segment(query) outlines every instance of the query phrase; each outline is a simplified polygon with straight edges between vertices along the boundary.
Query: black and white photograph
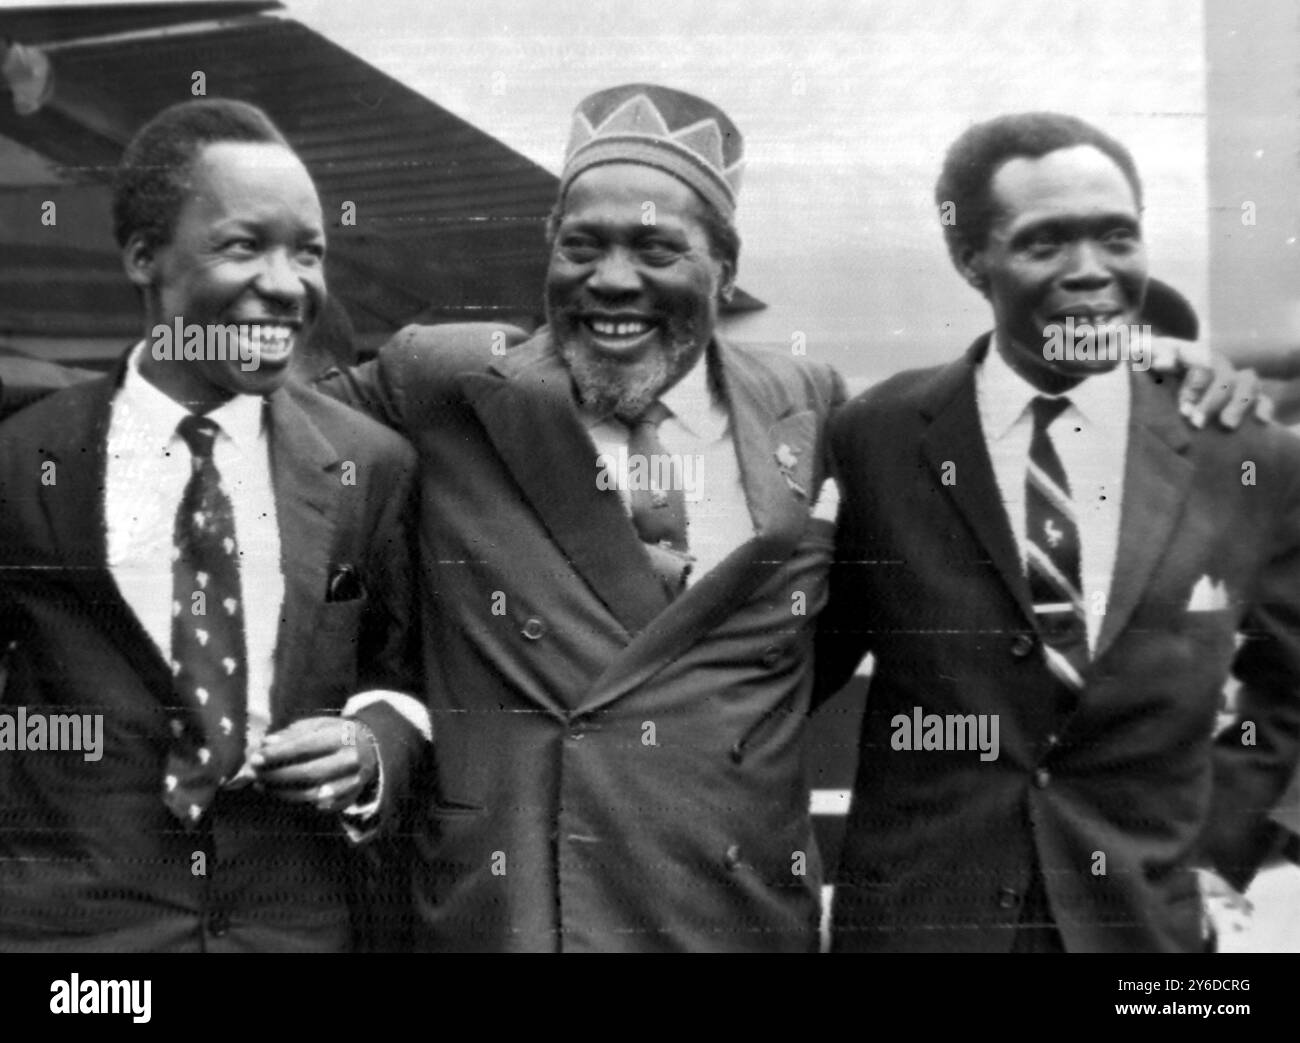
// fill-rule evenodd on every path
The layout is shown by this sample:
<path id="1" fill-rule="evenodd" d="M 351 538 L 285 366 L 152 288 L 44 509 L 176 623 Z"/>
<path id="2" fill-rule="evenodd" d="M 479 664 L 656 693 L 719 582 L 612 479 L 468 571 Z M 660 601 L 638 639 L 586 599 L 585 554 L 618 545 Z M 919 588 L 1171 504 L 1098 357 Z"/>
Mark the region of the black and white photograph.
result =
<path id="1" fill-rule="evenodd" d="M 0 9 L 0 954 L 23 954 L 51 972 L 34 1009 L 147 1021 L 168 980 L 129 962 L 101 979 L 70 957 L 212 952 L 290 955 L 388 953 L 1214 954 L 1208 972 L 1140 962 L 1089 990 L 1110 1023 L 1153 1016 L 1250 1020 L 1253 995 L 1237 956 L 1300 952 L 1300 0 L 743 0 L 610 3 L 599 0 L 200 0 L 6 5 Z"/>

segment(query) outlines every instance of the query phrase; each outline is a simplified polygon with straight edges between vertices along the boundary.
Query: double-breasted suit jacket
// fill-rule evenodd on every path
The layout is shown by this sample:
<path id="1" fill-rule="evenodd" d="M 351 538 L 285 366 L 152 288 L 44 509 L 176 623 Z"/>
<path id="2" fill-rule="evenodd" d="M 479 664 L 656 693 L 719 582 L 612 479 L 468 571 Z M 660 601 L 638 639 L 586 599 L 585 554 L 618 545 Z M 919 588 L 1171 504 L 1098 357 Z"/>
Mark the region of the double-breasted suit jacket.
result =
<path id="1" fill-rule="evenodd" d="M 616 491 L 597 487 L 597 452 L 578 414 L 569 375 L 546 330 L 504 354 L 493 354 L 492 329 L 454 331 L 411 327 L 383 348 L 376 361 L 325 387 L 392 424 L 414 443 L 420 458 L 420 543 L 436 777 L 416 827 L 415 895 L 426 947 L 524 950 L 807 949 L 815 946 L 820 865 L 811 828 L 800 748 L 811 685 L 811 621 L 824 602 L 833 526 L 811 515 L 823 474 L 820 443 L 825 418 L 842 395 L 838 378 L 823 365 L 713 343 L 709 360 L 726 404 L 755 534 L 670 603 Z"/>

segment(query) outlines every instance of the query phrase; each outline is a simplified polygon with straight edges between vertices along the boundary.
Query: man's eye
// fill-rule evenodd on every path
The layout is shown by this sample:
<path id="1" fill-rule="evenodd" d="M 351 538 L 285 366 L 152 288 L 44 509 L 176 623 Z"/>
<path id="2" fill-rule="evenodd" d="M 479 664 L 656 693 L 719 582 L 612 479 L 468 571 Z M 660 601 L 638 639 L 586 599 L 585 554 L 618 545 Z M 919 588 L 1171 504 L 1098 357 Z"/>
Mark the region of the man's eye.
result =
<path id="1" fill-rule="evenodd" d="M 1135 229 L 1125 227 L 1110 230 L 1103 237 L 1103 243 L 1110 248 L 1126 249 L 1135 246 L 1139 241 L 1139 237 Z"/>
<path id="2" fill-rule="evenodd" d="M 585 262 L 595 259 L 599 253 L 599 247 L 595 240 L 587 238 L 574 237 L 562 240 L 560 244 L 560 250 L 568 259 L 578 262 Z"/>
<path id="3" fill-rule="evenodd" d="M 1033 235 L 1025 244 L 1026 249 L 1032 254 L 1039 256 L 1047 255 L 1059 249 L 1062 244 L 1062 239 L 1059 234 L 1052 232 L 1043 232 Z"/>
<path id="4" fill-rule="evenodd" d="M 643 243 L 640 248 L 640 252 L 650 264 L 670 264 L 680 256 L 681 251 L 668 242 L 658 240 Z"/>
<path id="5" fill-rule="evenodd" d="M 300 254 L 317 262 L 323 261 L 326 251 L 324 245 L 319 243 L 307 244 L 300 248 Z"/>
<path id="6" fill-rule="evenodd" d="M 233 237 L 225 242 L 223 249 L 233 252 L 246 253 L 257 251 L 258 245 L 256 240 L 250 237 Z"/>

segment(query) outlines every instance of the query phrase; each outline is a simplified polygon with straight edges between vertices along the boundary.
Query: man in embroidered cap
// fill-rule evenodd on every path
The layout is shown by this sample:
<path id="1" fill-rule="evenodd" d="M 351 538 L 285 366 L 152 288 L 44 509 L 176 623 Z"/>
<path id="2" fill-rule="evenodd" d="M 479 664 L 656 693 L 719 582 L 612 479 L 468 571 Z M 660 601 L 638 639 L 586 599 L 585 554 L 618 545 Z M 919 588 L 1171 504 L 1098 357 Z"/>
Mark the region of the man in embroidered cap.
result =
<path id="1" fill-rule="evenodd" d="M 809 950 L 815 948 L 820 869 L 800 759 L 811 677 L 809 625 L 823 602 L 836 497 L 819 461 L 824 418 L 843 395 L 839 378 L 824 365 L 732 347 L 716 335 L 718 308 L 734 287 L 739 247 L 734 218 L 742 159 L 742 137 L 728 117 L 708 101 L 668 88 L 636 84 L 597 93 L 579 107 L 549 233 L 548 327 L 507 353 L 499 330 L 407 328 L 381 350 L 377 361 L 323 385 L 408 434 L 421 457 L 423 580 L 431 608 L 425 635 L 435 747 L 427 808 L 416 828 L 415 894 L 423 946 L 463 950 Z"/>

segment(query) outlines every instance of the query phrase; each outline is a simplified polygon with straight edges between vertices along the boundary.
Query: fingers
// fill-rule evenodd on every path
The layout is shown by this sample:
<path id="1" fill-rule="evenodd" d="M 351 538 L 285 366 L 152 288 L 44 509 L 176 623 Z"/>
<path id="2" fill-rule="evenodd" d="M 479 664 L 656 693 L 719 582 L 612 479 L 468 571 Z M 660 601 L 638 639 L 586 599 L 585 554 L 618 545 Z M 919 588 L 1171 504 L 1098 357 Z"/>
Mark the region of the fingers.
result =
<path id="1" fill-rule="evenodd" d="M 1183 380 L 1178 396 L 1180 413 L 1196 428 L 1203 427 L 1207 415 L 1212 415 L 1223 407 L 1229 397 L 1227 387 L 1216 383 L 1214 370 L 1198 366 L 1189 368 Z"/>
<path id="2" fill-rule="evenodd" d="M 1229 394 L 1229 399 L 1219 417 L 1219 422 L 1229 430 L 1235 429 L 1262 395 L 1259 378 L 1253 369 L 1235 370 L 1235 382 Z"/>
<path id="3" fill-rule="evenodd" d="M 1266 394 L 1261 393 L 1255 404 L 1254 413 L 1256 420 L 1262 423 L 1268 423 L 1274 419 L 1275 411 L 1275 403 L 1273 398 Z"/>
<path id="4" fill-rule="evenodd" d="M 1208 870 L 1197 870 L 1198 881 L 1203 900 L 1202 910 L 1203 937 L 1213 933 L 1221 939 L 1248 929 L 1254 912 L 1253 904 L 1218 874 Z"/>
<path id="5" fill-rule="evenodd" d="M 279 798 L 291 803 L 313 804 L 323 811 L 339 811 L 353 804 L 375 772 L 375 757 L 369 730 L 353 720 L 319 717 L 300 720 L 277 732 L 267 735 L 262 745 L 248 757 L 259 784 Z"/>
<path id="6" fill-rule="evenodd" d="M 366 781 L 354 758 L 344 751 L 326 758 L 305 762 L 272 770 L 258 770 L 257 775 L 258 782 L 267 792 L 289 803 L 313 805 L 323 812 L 340 811 L 354 804 L 364 788 Z"/>
<path id="7" fill-rule="evenodd" d="M 254 764 L 258 779 L 264 786 L 274 789 L 304 789 L 335 782 L 353 775 L 360 775 L 360 763 L 354 750 L 339 750 L 327 755 L 276 766 L 268 766 L 264 761 L 261 766 Z"/>
<path id="8" fill-rule="evenodd" d="M 273 786 L 267 785 L 267 791 L 285 802 L 315 806 L 320 811 L 326 813 L 340 812 L 356 803 L 359 796 L 364 788 L 364 782 L 359 774 L 304 788 L 296 788 Z"/>
<path id="9" fill-rule="evenodd" d="M 277 732 L 269 733 L 251 759 L 255 769 L 261 764 L 273 767 L 314 757 L 323 756 L 341 748 L 349 747 L 355 750 L 355 725 L 336 718 L 317 718 L 299 720 Z"/>
<path id="10" fill-rule="evenodd" d="M 1169 373 L 1181 371 L 1184 367 L 1180 353 L 1185 342 L 1181 342 L 1172 338 L 1157 336 L 1152 336 L 1150 340 L 1151 368 L 1154 372 L 1163 373 Z"/>
<path id="11" fill-rule="evenodd" d="M 1252 410 L 1257 418 L 1266 419 L 1271 416 L 1272 403 L 1263 404 L 1264 397 L 1258 375 L 1251 369 L 1236 369 L 1224 357 L 1198 342 L 1167 341 L 1163 339 L 1154 339 L 1152 368 L 1159 370 L 1166 368 L 1172 354 L 1175 359 L 1174 372 L 1185 366 L 1186 372 L 1179 393 L 1179 411 L 1194 427 L 1203 428 L 1208 417 L 1215 417 L 1226 430 L 1236 429 Z"/>

